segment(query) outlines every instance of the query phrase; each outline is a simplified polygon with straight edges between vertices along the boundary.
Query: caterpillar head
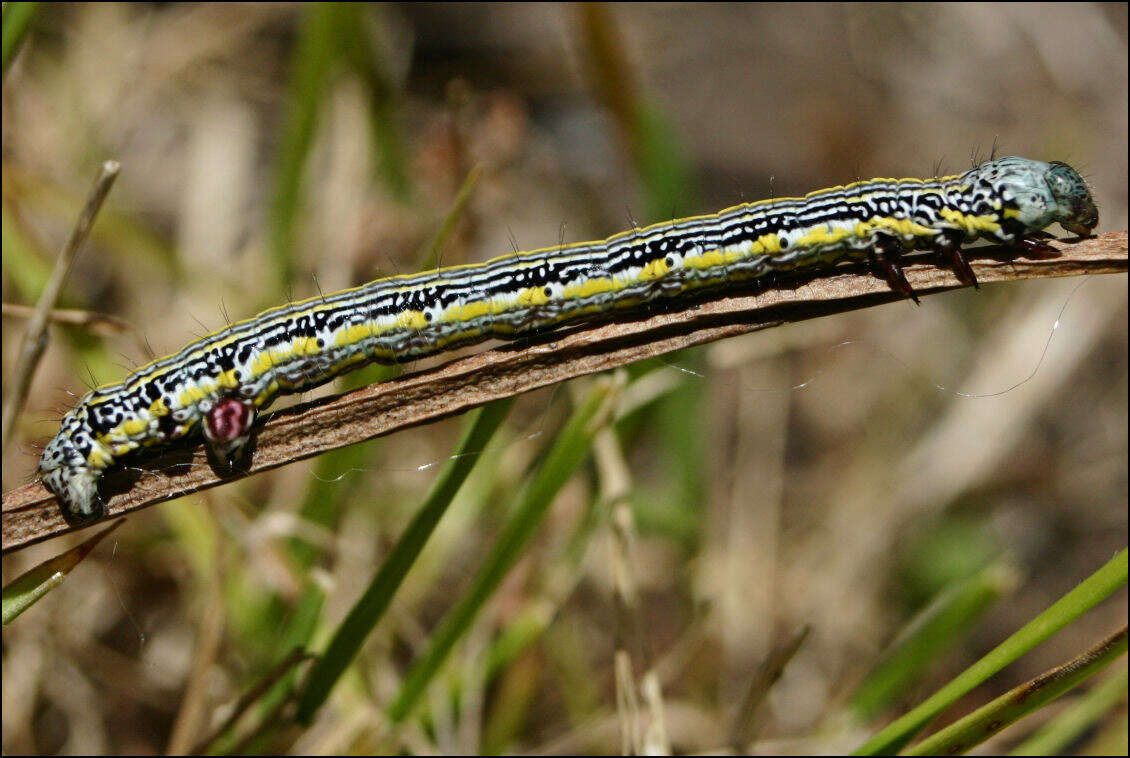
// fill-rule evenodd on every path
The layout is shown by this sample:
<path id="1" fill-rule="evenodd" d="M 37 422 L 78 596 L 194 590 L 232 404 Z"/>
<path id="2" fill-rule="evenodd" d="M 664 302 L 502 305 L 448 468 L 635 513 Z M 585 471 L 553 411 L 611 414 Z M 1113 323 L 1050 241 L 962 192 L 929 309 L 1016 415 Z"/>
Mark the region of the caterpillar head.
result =
<path id="1" fill-rule="evenodd" d="M 1089 236 L 1098 223 L 1098 212 L 1086 182 L 1073 168 L 1064 163 L 1056 161 L 1050 164 L 1050 168 L 1044 176 L 1056 203 L 1059 216 L 1057 220 L 1065 228 L 1082 237 Z"/>
<path id="2" fill-rule="evenodd" d="M 1017 157 L 1005 157 L 988 162 L 974 168 L 963 177 L 975 185 L 986 186 L 1010 207 L 1006 215 L 1024 228 L 1019 233 L 1038 231 L 1057 221 L 1066 229 L 1082 236 L 1088 236 L 1098 223 L 1098 212 L 1086 183 L 1074 169 L 1062 162 L 1049 163 Z"/>

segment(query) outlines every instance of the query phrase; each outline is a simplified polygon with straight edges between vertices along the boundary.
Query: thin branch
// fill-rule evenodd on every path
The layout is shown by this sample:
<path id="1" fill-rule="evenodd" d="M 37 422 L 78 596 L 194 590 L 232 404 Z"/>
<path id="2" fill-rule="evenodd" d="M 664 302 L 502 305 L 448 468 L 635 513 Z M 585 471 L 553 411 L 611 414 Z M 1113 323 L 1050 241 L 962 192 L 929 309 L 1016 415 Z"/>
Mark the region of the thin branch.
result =
<path id="1" fill-rule="evenodd" d="M 761 726 L 758 720 L 759 710 L 769 693 L 811 632 L 811 626 L 806 624 L 788 638 L 776 645 L 751 679 L 736 713 L 730 731 L 730 746 L 738 756 L 751 749 Z"/>
<path id="2" fill-rule="evenodd" d="M 112 336 L 137 332 L 136 328 L 127 320 L 111 314 L 79 309 L 52 309 L 48 314 L 49 323 L 86 329 L 91 333 L 101 336 Z M 4 302 L 0 307 L 0 312 L 5 318 L 22 319 L 26 320 L 31 318 L 36 311 L 33 307 L 20 304 Z"/>
<path id="3" fill-rule="evenodd" d="M 241 696 L 224 722 L 209 735 L 196 744 L 188 754 L 202 755 L 230 730 L 249 709 L 254 704 L 297 666 L 315 657 L 297 646 L 261 679 L 245 693 Z M 280 705 L 287 705 L 291 700 L 291 693 L 280 701 Z"/>
<path id="4" fill-rule="evenodd" d="M 6 449 L 14 422 L 23 407 L 33 374 L 46 347 L 49 315 L 58 299 L 64 282 L 120 169 L 120 163 L 106 160 L 95 180 L 82 210 L 56 261 L 54 269 L 28 321 L 18 360 L 8 384 L 8 394 L 4 401 L 0 428 L 2 435 L 0 446 Z"/>
<path id="5" fill-rule="evenodd" d="M 795 322 L 900 300 L 902 296 L 860 267 L 841 267 L 831 272 L 775 283 L 773 288 L 746 294 L 714 294 L 697 301 L 568 331 L 558 331 L 509 344 L 335 397 L 323 398 L 273 414 L 257 432 L 249 474 L 271 469 L 340 447 L 458 414 L 495 400 L 699 344 Z M 111 517 L 228 482 L 209 465 L 201 444 L 129 459 L 127 464 L 108 473 L 101 488 Z M 1127 272 L 1127 232 L 1121 231 L 1084 240 L 1048 241 L 1059 253 L 1035 259 L 1014 257 L 1015 252 L 995 247 L 974 248 L 973 267 L 981 284 L 1027 279 Z M 50 493 L 37 482 L 3 494 L 2 539 L 4 552 L 70 531 Z M 924 256 L 908 258 L 907 278 L 920 296 L 963 287 L 951 272 Z"/>
<path id="6" fill-rule="evenodd" d="M 153 357 L 152 352 L 140 331 L 126 319 L 112 314 L 80 309 L 61 309 L 55 308 L 48 313 L 48 319 L 50 323 L 84 330 L 89 333 L 101 337 L 112 337 L 122 335 L 131 336 L 140 355 Z M 36 308 L 14 303 L 3 303 L 0 311 L 4 318 L 29 319 L 35 312 Z"/>

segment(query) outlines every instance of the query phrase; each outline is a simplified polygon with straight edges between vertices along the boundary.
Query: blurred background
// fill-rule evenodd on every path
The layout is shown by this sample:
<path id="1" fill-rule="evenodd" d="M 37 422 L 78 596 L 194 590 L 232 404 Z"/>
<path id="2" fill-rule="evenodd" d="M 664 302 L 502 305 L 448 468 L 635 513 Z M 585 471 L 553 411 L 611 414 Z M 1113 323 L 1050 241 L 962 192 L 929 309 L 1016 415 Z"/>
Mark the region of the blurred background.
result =
<path id="1" fill-rule="evenodd" d="M 101 161 L 120 160 L 122 172 L 64 290 L 61 306 L 118 317 L 81 328 L 57 326 L 2 466 L 5 491 L 33 479 L 38 450 L 76 396 L 225 323 L 272 305 L 423 267 L 446 218 L 458 218 L 438 254 L 443 265 L 478 261 L 516 249 L 603 237 L 627 227 L 865 178 L 959 172 L 992 152 L 1071 163 L 1090 180 L 1104 231 L 1127 228 L 1127 15 L 1126 5 L 401 5 L 95 4 L 41 6 L 3 83 L 3 358 L 8 377 L 25 322 L 8 304 L 33 305 Z M 1127 537 L 1127 287 L 1124 275 L 992 285 L 778 328 L 632 367 L 615 439 L 628 495 L 609 503 L 603 466 L 585 464 L 561 491 L 527 551 L 464 636 L 412 718 L 393 726 L 382 717 L 409 665 L 490 549 L 518 491 L 591 379 L 521 397 L 350 671 L 310 729 L 272 728 L 239 748 L 259 752 L 620 752 L 614 651 L 628 650 L 632 674 L 659 684 L 638 707 L 664 729 L 646 738 L 677 752 L 747 749 L 765 753 L 846 751 L 958 673 L 1122 549 Z M 296 643 L 320 651 L 416 510 L 463 428 L 458 418 L 371 441 L 135 514 L 57 589 L 3 631 L 3 752 L 184 752 L 210 733 Z M 1125 590 L 971 694 L 950 720 L 1092 645 L 1127 619 Z M 883 652 L 931 601 L 976 586 L 980 600 L 928 661 L 876 685 Z M 735 708 L 770 650 L 808 625 L 810 633 L 741 741 Z M 1125 701 L 1072 751 L 1125 751 Z M 76 534 L 4 557 L 5 582 L 82 538 Z M 990 750 L 1008 749 L 1037 726 L 1030 719 L 999 736 Z M 377 366 L 302 400 L 389 376 Z M 624 580 L 637 600 L 630 614 L 620 607 Z"/>

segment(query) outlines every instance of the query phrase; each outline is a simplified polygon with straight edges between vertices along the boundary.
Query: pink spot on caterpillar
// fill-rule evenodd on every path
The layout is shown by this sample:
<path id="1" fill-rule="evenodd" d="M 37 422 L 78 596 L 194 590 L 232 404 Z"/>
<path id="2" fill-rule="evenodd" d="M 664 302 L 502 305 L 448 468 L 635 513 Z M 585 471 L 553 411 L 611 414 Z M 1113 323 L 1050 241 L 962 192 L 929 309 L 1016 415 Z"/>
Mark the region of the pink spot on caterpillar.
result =
<path id="1" fill-rule="evenodd" d="M 253 414 L 249 405 L 231 398 L 225 398 L 218 401 L 208 412 L 205 417 L 207 436 L 209 441 L 215 443 L 230 443 L 247 434 L 253 422 Z"/>
<path id="2" fill-rule="evenodd" d="M 242 463 L 256 414 L 250 402 L 232 398 L 221 398 L 209 407 L 205 414 L 204 433 L 210 453 L 218 460 L 233 468 Z"/>

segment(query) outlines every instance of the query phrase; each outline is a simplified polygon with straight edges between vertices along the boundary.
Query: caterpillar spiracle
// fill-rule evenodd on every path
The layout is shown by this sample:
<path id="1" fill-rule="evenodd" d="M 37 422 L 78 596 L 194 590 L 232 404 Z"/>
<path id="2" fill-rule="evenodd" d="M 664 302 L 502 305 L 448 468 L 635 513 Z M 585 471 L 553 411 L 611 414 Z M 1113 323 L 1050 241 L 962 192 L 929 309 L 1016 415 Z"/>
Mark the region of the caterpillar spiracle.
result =
<path id="1" fill-rule="evenodd" d="M 1086 182 L 1068 164 L 1007 157 L 981 164 L 962 174 L 929 179 L 876 179 L 815 191 L 801 198 L 770 199 L 618 233 L 606 239 L 506 255 L 485 262 L 375 280 L 358 287 L 276 307 L 191 342 L 178 352 L 136 369 L 119 382 L 92 389 L 64 418 L 43 452 L 38 471 L 71 523 L 96 521 L 105 512 L 97 487 L 103 471 L 138 449 L 159 446 L 202 432 L 211 453 L 229 464 L 242 460 L 256 416 L 281 394 L 299 393 L 371 362 L 403 362 L 492 338 L 512 338 L 695 293 L 755 279 L 777 272 L 828 266 L 844 259 L 869 259 L 894 290 L 915 297 L 899 265 L 899 253 L 909 249 L 934 249 L 950 262 L 963 282 L 976 283 L 960 245 L 978 238 L 1014 244 L 1054 223 L 1087 237 L 1099 220 Z"/>

